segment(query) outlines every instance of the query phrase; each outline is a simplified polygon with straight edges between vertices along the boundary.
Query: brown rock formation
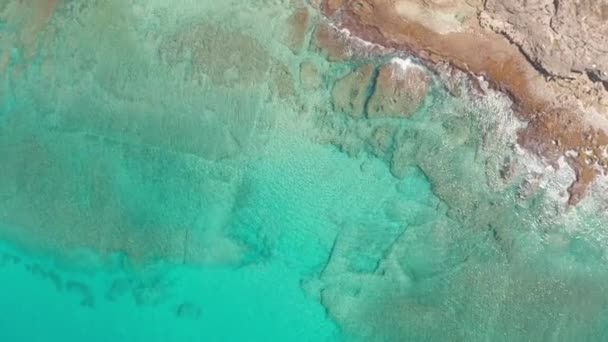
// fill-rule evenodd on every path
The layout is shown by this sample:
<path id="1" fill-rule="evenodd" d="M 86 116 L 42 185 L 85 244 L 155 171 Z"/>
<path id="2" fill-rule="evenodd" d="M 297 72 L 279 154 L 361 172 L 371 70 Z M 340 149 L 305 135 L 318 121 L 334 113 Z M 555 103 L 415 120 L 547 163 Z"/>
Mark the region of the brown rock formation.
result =
<path id="1" fill-rule="evenodd" d="M 423 69 L 412 64 L 408 61 L 396 60 L 391 63 L 382 66 L 379 71 L 374 92 L 369 102 L 367 110 L 368 117 L 408 117 L 415 113 L 424 99 L 428 90 L 429 80 L 426 73 Z"/>
<path id="2" fill-rule="evenodd" d="M 345 60 L 352 57 L 352 52 L 336 27 L 332 26 L 327 23 L 322 23 L 317 26 L 314 35 L 314 44 L 324 53 L 328 60 L 333 61 Z"/>
<path id="3" fill-rule="evenodd" d="M 366 64 L 351 72 L 336 82 L 332 90 L 332 98 L 335 111 L 347 113 L 354 117 L 362 117 L 366 116 L 370 118 L 389 117 L 407 117 L 412 115 L 419 107 L 426 95 L 430 80 L 422 67 L 416 65 L 407 60 L 395 59 L 391 62 L 377 68 L 370 64 Z M 313 70 L 306 70 L 307 73 L 313 73 Z M 312 83 L 318 81 L 308 80 Z"/>
<path id="4" fill-rule="evenodd" d="M 334 108 L 335 111 L 348 113 L 354 117 L 363 117 L 365 114 L 365 107 L 368 96 L 368 93 L 372 77 L 374 70 L 374 66 L 370 64 L 363 65 L 336 82 L 332 90 L 332 96 Z"/>

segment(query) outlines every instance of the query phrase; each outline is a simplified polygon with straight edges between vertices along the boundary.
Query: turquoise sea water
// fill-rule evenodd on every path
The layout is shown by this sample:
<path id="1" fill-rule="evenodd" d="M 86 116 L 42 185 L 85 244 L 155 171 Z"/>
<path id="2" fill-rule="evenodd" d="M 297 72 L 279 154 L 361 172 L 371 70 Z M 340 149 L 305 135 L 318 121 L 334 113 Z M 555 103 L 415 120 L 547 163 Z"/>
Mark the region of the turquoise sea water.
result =
<path id="1" fill-rule="evenodd" d="M 288 46 L 289 17 L 298 3 L 287 1 L 165 1 L 157 0 L 35 1 L 0 1 L 0 278 L 0 340 L 7 341 L 422 341 L 604 340 L 608 314 L 608 276 L 603 229 L 608 222 L 594 205 L 563 210 L 542 186 L 521 195 L 529 181 L 523 173 L 505 181 L 499 174 L 505 161 L 518 159 L 512 136 L 502 128 L 513 124 L 511 115 L 497 98 L 479 104 L 464 96 L 451 96 L 435 78 L 423 104 L 411 118 L 355 118 L 332 105 L 332 87 L 339 79 L 366 62 L 379 67 L 395 56 L 329 62 L 308 43 L 295 53 Z M 318 86 L 301 73 L 304 64 L 318 69 Z M 310 9 L 312 23 L 319 20 Z"/>

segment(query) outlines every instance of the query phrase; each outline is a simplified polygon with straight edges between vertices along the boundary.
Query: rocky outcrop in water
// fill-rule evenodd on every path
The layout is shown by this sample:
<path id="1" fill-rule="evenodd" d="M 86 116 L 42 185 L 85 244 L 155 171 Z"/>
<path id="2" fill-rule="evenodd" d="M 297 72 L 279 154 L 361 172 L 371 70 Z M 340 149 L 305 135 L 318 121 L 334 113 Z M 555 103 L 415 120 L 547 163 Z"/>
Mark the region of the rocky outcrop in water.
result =
<path id="1" fill-rule="evenodd" d="M 331 40 L 316 39 L 317 46 L 326 51 L 348 51 L 341 55 L 328 53 L 329 59 L 359 58 L 363 55 L 355 49 L 344 49 L 345 41 L 354 46 L 366 45 L 377 51 L 402 51 L 416 56 L 443 79 L 455 69 L 467 74 L 477 93 L 483 96 L 485 83 L 509 96 L 513 102 L 513 108 L 520 120 L 527 122 L 527 126 L 519 131 L 519 144 L 554 165 L 563 157 L 576 174 L 576 180 L 570 187 L 570 204 L 577 204 L 598 176 L 608 170 L 608 158 L 604 152 L 608 147 L 605 118 L 608 113 L 608 92 L 606 88 L 607 53 L 605 54 L 608 7 L 605 0 L 597 1 L 581 0 L 577 1 L 469 0 L 349 0 L 327 1 L 318 4 L 325 18 L 325 27 L 331 28 Z"/>
<path id="2" fill-rule="evenodd" d="M 350 73 L 336 82 L 333 88 L 332 93 L 333 103 L 335 111 L 348 113 L 354 117 L 362 117 L 365 115 L 366 103 L 371 82 L 374 71 L 374 66 L 370 64 L 366 64 Z"/>
<path id="3" fill-rule="evenodd" d="M 347 113 L 356 118 L 366 117 L 373 118 L 393 117 L 398 118 L 408 117 L 414 114 L 425 99 L 428 89 L 430 80 L 422 67 L 413 63 L 409 60 L 395 59 L 389 63 L 376 67 L 370 64 L 363 65 L 337 81 L 332 90 L 332 95 L 334 110 L 340 112 Z"/>
<path id="4" fill-rule="evenodd" d="M 370 118 L 377 117 L 407 117 L 413 115 L 420 106 L 426 95 L 429 83 L 428 77 L 424 69 L 412 63 L 408 60 L 395 59 L 391 62 L 381 67 L 378 72 L 374 92 L 370 99 L 368 106 L 368 115 Z"/>

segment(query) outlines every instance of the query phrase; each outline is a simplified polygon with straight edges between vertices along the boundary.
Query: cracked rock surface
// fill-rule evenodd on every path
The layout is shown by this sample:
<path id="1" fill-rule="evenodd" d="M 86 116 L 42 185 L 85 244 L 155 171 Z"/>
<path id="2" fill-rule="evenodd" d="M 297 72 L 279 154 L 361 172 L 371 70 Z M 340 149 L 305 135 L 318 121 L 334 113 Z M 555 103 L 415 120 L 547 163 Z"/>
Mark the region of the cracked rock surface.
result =
<path id="1" fill-rule="evenodd" d="M 521 0 L 487 0 L 481 19 L 496 31 L 501 32 L 521 48 L 522 52 L 534 63 L 540 68 L 552 76 L 568 78 L 573 77 L 572 73 L 584 73 L 597 80 L 608 82 L 608 0 L 537 0 L 533 1 Z"/>

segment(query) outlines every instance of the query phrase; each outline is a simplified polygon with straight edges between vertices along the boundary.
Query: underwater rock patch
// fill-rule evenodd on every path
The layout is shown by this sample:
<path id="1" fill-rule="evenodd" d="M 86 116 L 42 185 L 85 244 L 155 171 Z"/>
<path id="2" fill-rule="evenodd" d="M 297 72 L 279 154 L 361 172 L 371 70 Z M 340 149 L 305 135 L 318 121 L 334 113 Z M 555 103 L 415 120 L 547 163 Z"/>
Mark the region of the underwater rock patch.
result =
<path id="1" fill-rule="evenodd" d="M 372 64 L 365 64 L 345 76 L 336 82 L 332 90 L 333 107 L 335 111 L 340 112 L 347 113 L 354 117 L 360 118 L 365 116 L 365 110 L 366 102 L 369 96 L 368 92 L 370 84 L 375 68 Z"/>
<path id="2" fill-rule="evenodd" d="M 311 14 L 307 7 L 303 6 L 298 6 L 291 15 L 288 20 L 289 24 L 289 27 L 287 35 L 287 46 L 291 49 L 293 53 L 298 54 L 301 52 L 305 44 L 306 36 L 310 27 L 311 21 Z"/>
<path id="3" fill-rule="evenodd" d="M 407 117 L 413 115 L 423 102 L 429 87 L 429 78 L 424 70 L 410 61 L 396 58 L 393 62 L 384 65 L 380 67 L 375 86 L 374 92 L 369 101 L 367 112 L 369 118 L 388 117 Z"/>

